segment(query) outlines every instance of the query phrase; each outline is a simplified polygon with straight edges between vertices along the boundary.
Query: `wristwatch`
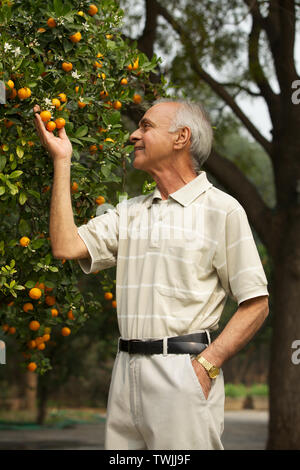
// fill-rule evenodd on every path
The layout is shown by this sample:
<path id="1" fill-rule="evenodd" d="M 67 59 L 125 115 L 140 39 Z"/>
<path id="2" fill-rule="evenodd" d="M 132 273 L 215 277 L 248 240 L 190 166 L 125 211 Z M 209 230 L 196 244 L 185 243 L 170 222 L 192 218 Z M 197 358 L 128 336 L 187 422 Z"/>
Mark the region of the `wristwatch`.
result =
<path id="1" fill-rule="evenodd" d="M 215 366 L 205 359 L 203 356 L 200 355 L 196 357 L 196 360 L 205 368 L 208 373 L 208 374 L 211 379 L 215 379 L 219 374 L 220 372 L 219 368 Z"/>

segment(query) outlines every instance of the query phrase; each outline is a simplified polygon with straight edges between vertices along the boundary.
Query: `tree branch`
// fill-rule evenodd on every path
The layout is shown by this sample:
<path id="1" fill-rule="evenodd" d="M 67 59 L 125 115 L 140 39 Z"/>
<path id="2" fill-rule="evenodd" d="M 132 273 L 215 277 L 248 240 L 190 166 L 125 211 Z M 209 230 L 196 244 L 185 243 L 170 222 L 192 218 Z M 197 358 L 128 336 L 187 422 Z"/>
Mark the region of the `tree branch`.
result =
<path id="1" fill-rule="evenodd" d="M 237 83 L 231 82 L 227 82 L 225 83 L 219 82 L 220 85 L 226 87 L 233 87 L 237 88 L 241 91 L 245 91 L 246 92 L 250 95 L 254 97 L 261 97 L 262 95 L 261 93 L 252 91 L 247 87 L 241 85 Z"/>
<path id="2" fill-rule="evenodd" d="M 271 154 L 272 146 L 271 144 L 258 130 L 245 114 L 225 88 L 201 67 L 195 54 L 194 46 L 188 35 L 177 21 L 172 17 L 168 11 L 154 0 L 153 1 L 157 3 L 158 13 L 161 15 L 170 23 L 173 28 L 179 35 L 189 54 L 191 62 L 191 66 L 195 73 L 209 85 L 216 94 L 222 98 L 244 125 L 249 132 L 255 139 L 265 150 L 269 154 Z"/>

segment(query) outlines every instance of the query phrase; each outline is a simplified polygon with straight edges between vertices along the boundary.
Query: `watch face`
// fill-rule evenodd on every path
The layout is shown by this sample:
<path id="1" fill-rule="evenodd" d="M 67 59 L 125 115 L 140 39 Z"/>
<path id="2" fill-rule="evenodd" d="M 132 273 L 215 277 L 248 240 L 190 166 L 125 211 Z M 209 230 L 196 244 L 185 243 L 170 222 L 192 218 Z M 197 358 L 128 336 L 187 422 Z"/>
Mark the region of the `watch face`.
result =
<path id="1" fill-rule="evenodd" d="M 212 378 L 216 378 L 219 374 L 219 368 L 218 368 L 214 366 L 214 367 L 211 368 L 209 372 L 210 377 Z"/>

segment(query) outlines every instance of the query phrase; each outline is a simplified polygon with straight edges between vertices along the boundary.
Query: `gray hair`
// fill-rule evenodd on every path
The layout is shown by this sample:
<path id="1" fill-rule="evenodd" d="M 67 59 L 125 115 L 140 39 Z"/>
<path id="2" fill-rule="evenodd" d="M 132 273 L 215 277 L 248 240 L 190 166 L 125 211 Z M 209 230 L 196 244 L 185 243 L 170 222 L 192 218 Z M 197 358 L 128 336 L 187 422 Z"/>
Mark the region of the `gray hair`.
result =
<path id="1" fill-rule="evenodd" d="M 196 173 L 199 174 L 202 166 L 209 156 L 212 148 L 213 134 L 212 128 L 208 117 L 203 107 L 200 103 L 195 103 L 187 100 L 167 98 L 161 98 L 154 101 L 153 105 L 166 102 L 174 102 L 180 104 L 170 125 L 169 132 L 174 132 L 181 128 L 186 126 L 190 128 L 191 132 L 191 143 L 190 150 L 193 167 Z"/>

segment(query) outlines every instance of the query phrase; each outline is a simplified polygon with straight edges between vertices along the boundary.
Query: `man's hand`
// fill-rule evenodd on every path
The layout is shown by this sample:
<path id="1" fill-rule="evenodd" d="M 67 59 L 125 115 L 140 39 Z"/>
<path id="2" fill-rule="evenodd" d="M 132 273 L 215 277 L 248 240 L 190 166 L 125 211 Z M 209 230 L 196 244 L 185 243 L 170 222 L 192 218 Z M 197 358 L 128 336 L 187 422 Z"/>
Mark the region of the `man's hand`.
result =
<path id="1" fill-rule="evenodd" d="M 192 362 L 193 367 L 196 374 L 205 397 L 207 399 L 211 388 L 211 384 L 212 380 L 209 376 L 202 365 L 195 359 Z"/>
<path id="2" fill-rule="evenodd" d="M 40 111 L 40 107 L 36 104 L 33 109 L 34 113 L 36 113 L 34 123 L 41 142 L 42 144 L 49 153 L 53 159 L 53 161 L 62 160 L 62 159 L 70 161 L 72 154 L 72 145 L 67 135 L 64 127 L 58 130 L 58 138 L 52 133 L 54 132 L 49 132 L 46 128 L 44 123 L 38 113 Z"/>

